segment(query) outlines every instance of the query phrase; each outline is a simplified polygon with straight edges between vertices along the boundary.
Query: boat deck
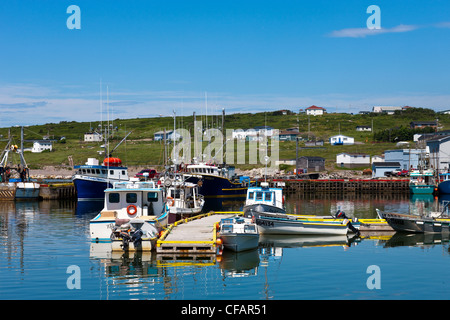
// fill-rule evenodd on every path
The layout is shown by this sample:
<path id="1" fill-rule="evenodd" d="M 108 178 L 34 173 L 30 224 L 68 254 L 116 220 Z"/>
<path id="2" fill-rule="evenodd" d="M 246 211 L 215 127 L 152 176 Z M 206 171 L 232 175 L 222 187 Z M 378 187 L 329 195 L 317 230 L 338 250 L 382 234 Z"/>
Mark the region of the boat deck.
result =
<path id="1" fill-rule="evenodd" d="M 216 231 L 215 224 L 222 219 L 234 216 L 237 212 L 222 213 L 218 214 L 211 211 L 210 213 L 179 221 L 169 226 L 168 228 L 157 242 L 156 249 L 157 253 L 173 253 L 177 254 L 182 253 L 208 253 L 215 254 L 217 250 L 216 239 Z"/>

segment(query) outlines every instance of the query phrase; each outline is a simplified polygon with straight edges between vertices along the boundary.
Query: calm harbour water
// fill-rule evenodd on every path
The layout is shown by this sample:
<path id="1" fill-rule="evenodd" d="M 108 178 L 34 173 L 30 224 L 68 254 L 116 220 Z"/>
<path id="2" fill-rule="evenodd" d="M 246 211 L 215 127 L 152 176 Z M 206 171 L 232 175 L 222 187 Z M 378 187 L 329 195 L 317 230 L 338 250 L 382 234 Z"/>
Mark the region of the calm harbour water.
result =
<path id="1" fill-rule="evenodd" d="M 153 254 L 111 254 L 109 244 L 92 244 L 88 238 L 89 222 L 103 206 L 101 202 L 51 201 L 30 202 L 0 202 L 0 299 L 116 300 L 145 299 L 168 300 L 253 300 L 342 299 L 350 300 L 365 299 L 450 299 L 450 258 L 448 237 L 389 233 L 374 235 L 364 235 L 360 240 L 340 237 L 262 237 L 259 249 L 237 254 L 224 251 L 222 256 L 194 257 L 179 260 Z M 430 197 L 410 199 L 408 195 L 364 195 L 325 195 L 303 196 L 292 196 L 287 199 L 288 210 L 295 213 L 325 215 L 336 212 L 338 206 L 349 215 L 362 218 L 376 218 L 375 208 L 400 212 L 436 210 L 440 200 Z M 210 209 L 236 210 L 242 208 L 243 201 L 227 201 L 223 203 L 207 203 Z M 380 288 L 368 288 L 369 266 L 377 266 Z M 70 288 L 71 266 L 78 268 L 80 288 Z"/>

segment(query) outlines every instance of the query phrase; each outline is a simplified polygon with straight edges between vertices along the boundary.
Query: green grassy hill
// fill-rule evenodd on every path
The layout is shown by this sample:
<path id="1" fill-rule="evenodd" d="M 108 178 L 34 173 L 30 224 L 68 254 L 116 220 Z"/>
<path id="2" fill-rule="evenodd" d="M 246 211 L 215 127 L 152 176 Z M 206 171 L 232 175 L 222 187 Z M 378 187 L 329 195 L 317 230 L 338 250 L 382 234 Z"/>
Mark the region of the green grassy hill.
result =
<path id="1" fill-rule="evenodd" d="M 304 139 L 325 140 L 324 149 L 302 149 L 298 155 L 317 156 L 325 157 L 328 168 L 333 169 L 336 156 L 340 152 L 360 153 L 366 153 L 371 156 L 380 155 L 386 150 L 396 148 L 396 144 L 391 142 L 375 142 L 373 132 L 356 132 L 356 126 L 373 126 L 375 132 L 398 127 L 404 127 L 409 128 L 411 121 L 422 121 L 439 120 L 440 130 L 450 129 L 450 115 L 438 114 L 431 110 L 418 108 L 416 112 L 398 113 L 393 115 L 379 114 L 361 114 L 333 113 L 320 116 L 308 116 L 304 114 L 293 114 L 283 115 L 278 112 L 265 112 L 253 114 L 247 113 L 241 113 L 225 115 L 225 129 L 246 129 L 258 126 L 268 125 L 276 129 L 282 130 L 293 127 L 298 127 Z M 100 122 L 74 122 L 63 121 L 59 123 L 51 123 L 26 127 L 24 131 L 24 140 L 42 139 L 45 135 L 55 140 L 52 152 L 35 153 L 25 152 L 25 157 L 30 168 L 39 168 L 46 165 L 65 166 L 69 165 L 68 156 L 72 157 L 74 165 L 83 164 L 88 157 L 103 158 L 98 152 L 102 143 L 87 143 L 83 141 L 85 132 L 89 132 L 91 128 L 98 128 Z M 114 156 L 120 157 L 125 165 L 153 166 L 163 164 L 163 144 L 153 140 L 154 133 L 164 129 L 169 130 L 173 129 L 173 117 L 159 117 L 157 118 L 118 119 L 111 121 L 112 135 L 110 142 L 110 149 L 114 148 L 125 136 L 128 132 L 133 131 L 126 140 L 114 152 Z M 340 133 L 355 138 L 357 144 L 350 146 L 332 146 L 327 143 L 330 136 Z M 296 152 L 295 142 L 284 142 L 280 141 L 280 159 L 294 159 Z M 20 145 L 20 127 L 0 128 L 0 133 L 4 139 L 8 137 L 8 130 L 13 137 L 15 144 Z M 193 116 L 177 117 L 177 128 L 184 127 L 192 132 L 193 126 Z M 219 127 L 221 123 L 221 116 L 209 116 L 208 121 L 209 126 Z M 245 169 L 262 165 L 236 165 Z M 25 148 L 31 147 L 31 142 L 25 142 Z M 304 146 L 304 142 L 300 142 L 300 147 Z M 7 142 L 3 141 L 2 149 Z M 65 140 L 59 139 L 65 136 Z M 197 116 L 198 121 L 202 118 Z"/>

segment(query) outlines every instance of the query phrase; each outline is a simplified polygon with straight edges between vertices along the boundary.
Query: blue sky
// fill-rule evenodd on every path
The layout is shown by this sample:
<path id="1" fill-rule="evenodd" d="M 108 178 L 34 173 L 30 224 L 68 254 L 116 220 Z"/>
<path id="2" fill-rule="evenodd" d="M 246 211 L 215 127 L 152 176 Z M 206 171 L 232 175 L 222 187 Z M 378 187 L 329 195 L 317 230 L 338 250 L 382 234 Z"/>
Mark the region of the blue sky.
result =
<path id="1" fill-rule="evenodd" d="M 406 105 L 443 110 L 450 109 L 450 5 L 448 1 L 385 0 L 307 1 L 105 1 L 61 0 L 33 1 L 0 1 L 0 109 L 6 117 L 0 118 L 0 126 L 38 124 L 63 121 L 95 121 L 106 118 L 106 108 L 100 104 L 100 80 L 105 103 L 107 87 L 111 117 L 118 118 L 146 117 L 171 114 L 173 109 L 180 115 L 207 113 L 220 112 L 224 107 L 227 113 L 287 109 L 296 111 L 314 104 L 324 107 L 330 112 L 356 112 L 370 109 L 375 105 Z M 374 4 L 381 8 L 381 30 L 369 30 L 365 24 L 368 18 L 367 7 Z M 81 30 L 69 30 L 65 24 L 70 15 L 66 11 L 71 4 L 81 8 Z"/>

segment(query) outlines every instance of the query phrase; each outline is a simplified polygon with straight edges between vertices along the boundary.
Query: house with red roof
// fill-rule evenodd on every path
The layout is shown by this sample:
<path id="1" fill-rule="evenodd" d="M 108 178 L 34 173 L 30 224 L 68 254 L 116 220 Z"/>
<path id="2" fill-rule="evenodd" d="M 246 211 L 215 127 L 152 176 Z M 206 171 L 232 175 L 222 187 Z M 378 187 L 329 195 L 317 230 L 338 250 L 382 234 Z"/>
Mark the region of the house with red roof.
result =
<path id="1" fill-rule="evenodd" d="M 307 108 L 306 109 L 306 114 L 308 115 L 312 115 L 314 116 L 319 115 L 323 115 L 326 111 L 326 109 L 321 107 L 318 107 L 314 105 Z"/>

